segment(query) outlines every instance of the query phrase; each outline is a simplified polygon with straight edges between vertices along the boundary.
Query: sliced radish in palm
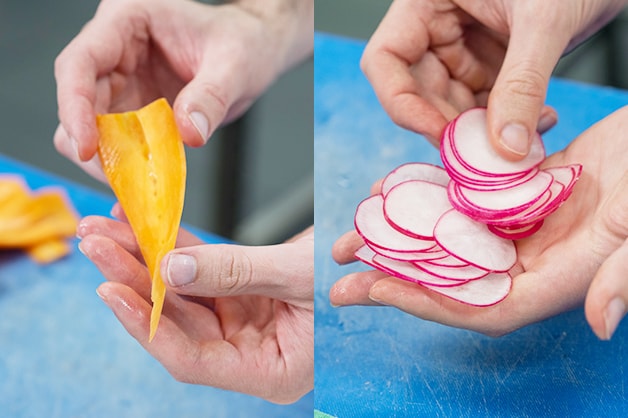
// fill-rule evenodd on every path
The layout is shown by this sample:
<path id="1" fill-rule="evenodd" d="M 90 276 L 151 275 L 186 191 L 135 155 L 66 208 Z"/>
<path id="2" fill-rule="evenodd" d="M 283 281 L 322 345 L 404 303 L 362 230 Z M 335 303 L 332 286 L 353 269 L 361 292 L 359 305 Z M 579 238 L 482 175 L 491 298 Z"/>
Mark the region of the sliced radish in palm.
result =
<path id="1" fill-rule="evenodd" d="M 494 305 L 503 300 L 509 294 L 512 284 L 512 277 L 507 273 L 491 273 L 481 279 L 469 281 L 459 286 L 449 287 L 438 287 L 427 284 L 423 284 L 426 288 L 455 300 L 469 305 L 483 307 Z"/>
<path id="2" fill-rule="evenodd" d="M 485 224 L 476 221 L 453 209 L 442 215 L 434 229 L 434 236 L 439 245 L 446 251 L 454 256 L 482 269 L 497 272 L 507 271 L 515 264 L 517 255 L 513 241 L 501 238 L 490 232 Z"/>
<path id="3" fill-rule="evenodd" d="M 474 108 L 460 114 L 457 118 L 449 136 L 452 141 L 452 147 L 459 160 L 463 161 L 466 166 L 479 173 L 488 175 L 513 174 L 526 172 L 539 165 L 545 159 L 545 150 L 539 134 L 533 135 L 529 153 L 524 159 L 516 162 L 506 160 L 499 155 L 489 141 L 486 118 L 486 108 Z"/>
<path id="4" fill-rule="evenodd" d="M 385 197 L 389 191 L 395 186 L 401 183 L 411 180 L 420 180 L 445 186 L 448 184 L 450 179 L 447 171 L 440 167 L 434 165 L 421 163 L 408 163 L 400 166 L 388 174 L 385 178 L 382 184 L 382 193 Z"/>
<path id="5" fill-rule="evenodd" d="M 486 212 L 507 212 L 529 207 L 541 197 L 549 188 L 553 181 L 553 175 L 542 171 L 524 183 L 511 187 L 496 190 L 486 191 L 482 191 L 470 189 L 463 186 L 458 186 L 458 190 L 460 197 L 471 205 L 479 210 Z"/>
<path id="6" fill-rule="evenodd" d="M 439 287 L 446 286 L 457 286 L 466 282 L 462 280 L 450 280 L 437 277 L 423 271 L 417 268 L 410 263 L 405 263 L 402 261 L 389 259 L 376 253 L 366 246 L 362 246 L 355 252 L 355 257 L 367 264 L 394 277 L 415 283 L 424 284 L 428 284 Z"/>
<path id="7" fill-rule="evenodd" d="M 376 253 L 391 259 L 402 261 L 434 261 L 443 258 L 449 257 L 449 255 L 436 244 L 431 248 L 424 251 L 410 252 L 402 252 L 386 249 L 372 245 L 370 242 L 366 241 L 365 244 L 371 248 Z"/>
<path id="8" fill-rule="evenodd" d="M 430 274 L 435 276 L 452 280 L 472 280 L 481 278 L 487 275 L 489 271 L 477 267 L 469 264 L 454 266 L 446 266 L 423 262 L 413 262 L 414 265 L 420 269 Z"/>
<path id="9" fill-rule="evenodd" d="M 438 184 L 417 180 L 415 181 L 408 181 L 397 185 L 391 189 L 384 199 L 384 215 L 390 224 L 404 234 L 423 239 L 433 239 L 433 230 L 438 219 L 444 212 L 452 207 L 449 201 L 445 187 Z"/>
<path id="10" fill-rule="evenodd" d="M 356 230 L 362 237 L 366 241 L 375 246 L 399 252 L 418 252 L 427 250 L 434 247 L 435 243 L 434 241 L 423 240 L 407 236 L 403 234 L 394 228 L 386 221 L 383 211 L 383 197 L 380 195 L 375 195 L 366 199 L 359 204 L 356 213 L 354 221 Z"/>
<path id="11" fill-rule="evenodd" d="M 417 283 L 460 302 L 475 306 L 490 306 L 504 299 L 510 291 L 512 279 L 508 272 L 516 264 L 517 256 L 514 240 L 526 238 L 541 229 L 545 218 L 557 210 L 570 195 L 582 171 L 581 164 L 549 168 L 539 168 L 545 157 L 545 150 L 539 136 L 534 136 L 530 153 L 522 161 L 514 162 L 503 160 L 493 149 L 488 139 L 486 125 L 486 110 L 477 108 L 464 112 L 448 124 L 442 135 L 440 151 L 444 169 L 430 164 L 412 163 L 402 165 L 387 175 L 382 184 L 382 193 L 364 200 L 356 210 L 355 227 L 366 243 L 354 255 L 369 265 L 395 277 Z"/>

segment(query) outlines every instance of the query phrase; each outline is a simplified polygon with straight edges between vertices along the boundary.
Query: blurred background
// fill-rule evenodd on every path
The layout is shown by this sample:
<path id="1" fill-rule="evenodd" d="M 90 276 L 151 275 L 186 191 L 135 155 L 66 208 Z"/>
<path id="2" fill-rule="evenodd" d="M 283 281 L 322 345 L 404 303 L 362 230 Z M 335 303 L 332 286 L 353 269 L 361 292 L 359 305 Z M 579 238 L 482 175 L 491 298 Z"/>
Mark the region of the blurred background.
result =
<path id="1" fill-rule="evenodd" d="M 628 88 L 628 20 L 628 11 L 624 10 L 614 21 L 593 37 L 561 60 L 554 75 L 590 83 Z M 316 0 L 315 11 L 315 30 L 343 35 L 357 38 L 368 39 L 391 4 L 391 0 Z"/>
<path id="2" fill-rule="evenodd" d="M 188 150 L 189 171 L 184 220 L 188 224 L 249 244 L 278 243 L 313 222 L 313 163 L 312 159 L 313 61 L 309 60 L 279 80 L 250 110 L 241 120 L 219 130 L 206 147 Z M 57 153 L 52 144 L 52 137 L 58 121 L 53 66 L 55 57 L 93 15 L 98 4 L 98 0 L 81 0 L 33 1 L 3 0 L 0 4 L 0 52 L 2 59 L 0 70 L 0 119 L 2 130 L 0 153 L 108 193 L 107 187 L 93 180 Z M 602 31 L 563 59 L 556 70 L 556 75 L 591 83 L 628 88 L 628 13 L 624 12 Z M 316 0 L 315 25 L 317 30 L 367 40 L 390 5 L 390 0 Z"/>
<path id="3" fill-rule="evenodd" d="M 206 147 L 187 150 L 188 180 L 184 217 L 185 223 L 249 244 L 279 243 L 313 222 L 313 121 L 313 63 L 311 59 L 277 82 L 250 110 L 241 120 L 219 130 Z M 3 130 L 0 139 L 0 154 L 19 160 L 108 193 L 108 188 L 95 181 L 55 151 L 52 140 L 58 121 L 53 65 L 55 57 L 93 15 L 99 2 L 95 0 L 20 1 L 16 0 L 1 0 L 0 5 L 0 54 L 2 61 L 0 68 L 0 122 Z M 217 1 L 204 1 L 208 3 L 221 3 Z"/>

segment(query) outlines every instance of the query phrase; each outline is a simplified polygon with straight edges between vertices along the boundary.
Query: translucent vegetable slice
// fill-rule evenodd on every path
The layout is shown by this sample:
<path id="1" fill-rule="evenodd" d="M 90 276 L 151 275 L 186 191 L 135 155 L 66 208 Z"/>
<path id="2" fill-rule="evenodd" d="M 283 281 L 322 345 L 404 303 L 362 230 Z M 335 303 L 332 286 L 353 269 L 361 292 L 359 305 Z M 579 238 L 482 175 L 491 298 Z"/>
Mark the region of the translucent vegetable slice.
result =
<path id="1" fill-rule="evenodd" d="M 149 341 L 155 336 L 165 297 L 165 287 L 160 272 L 160 260 L 174 248 L 183 208 L 185 188 L 186 166 L 184 147 L 175 122 L 173 111 L 165 99 L 159 99 L 136 111 L 99 115 L 97 121 L 100 138 L 98 146 L 98 152 L 102 166 L 112 188 L 122 207 L 135 235 L 152 280 L 151 297 L 153 304 L 150 321 Z"/>

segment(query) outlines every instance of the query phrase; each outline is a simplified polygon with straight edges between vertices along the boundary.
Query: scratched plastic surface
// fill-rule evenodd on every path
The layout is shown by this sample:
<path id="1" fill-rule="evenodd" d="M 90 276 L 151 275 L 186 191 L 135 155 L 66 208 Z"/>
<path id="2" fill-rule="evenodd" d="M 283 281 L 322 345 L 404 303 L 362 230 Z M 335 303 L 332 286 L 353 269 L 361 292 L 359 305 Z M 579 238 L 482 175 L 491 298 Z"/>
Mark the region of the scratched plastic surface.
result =
<path id="1" fill-rule="evenodd" d="M 313 394 L 309 394 L 296 404 L 285 406 L 275 405 L 250 396 L 175 381 L 124 329 L 96 294 L 95 289 L 104 279 L 93 265 L 77 251 L 75 246 L 69 258 L 47 266 L 38 266 L 18 252 L 0 252 L 0 416 L 16 418 L 27 417 L 216 417 L 312 417 Z M 53 183 L 65 186 L 81 215 L 94 214 L 107 215 L 113 203 L 111 198 L 0 156 L 0 172 L 23 173 L 32 189 Z M 225 242 L 218 237 L 200 232 L 206 242 Z"/>
<path id="2" fill-rule="evenodd" d="M 368 193 L 372 183 L 398 165 L 411 160 L 439 163 L 438 154 L 425 140 L 395 126 L 382 109 L 358 66 L 364 43 L 317 33 L 315 40 L 315 216 L 316 227 L 315 260 L 316 281 L 315 366 L 315 408 L 337 417 L 413 416 L 448 417 L 625 416 L 628 406 L 628 323 L 624 321 L 611 342 L 599 342 L 589 328 L 580 308 L 497 339 L 417 319 L 392 308 L 370 307 L 333 308 L 329 305 L 328 292 L 333 282 L 345 274 L 366 268 L 356 264 L 340 267 L 331 260 L 330 248 L 336 238 L 353 227 L 354 208 Z M 628 103 L 628 93 L 553 79 L 547 100 L 558 110 L 560 122 L 545 138 L 549 153 L 561 149 L 580 132 L 609 113 Z"/>

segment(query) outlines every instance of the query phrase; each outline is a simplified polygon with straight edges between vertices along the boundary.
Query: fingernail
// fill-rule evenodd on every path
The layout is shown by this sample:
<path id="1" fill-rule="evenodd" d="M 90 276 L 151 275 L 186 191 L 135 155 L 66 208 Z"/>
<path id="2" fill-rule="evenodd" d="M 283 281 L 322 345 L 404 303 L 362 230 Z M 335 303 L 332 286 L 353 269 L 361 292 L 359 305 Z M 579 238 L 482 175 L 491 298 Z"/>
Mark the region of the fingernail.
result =
<path id="1" fill-rule="evenodd" d="M 80 253 L 86 256 L 87 256 L 83 246 L 83 241 L 79 241 L 77 247 Z M 81 238 L 83 237 L 78 237 Z"/>
<path id="2" fill-rule="evenodd" d="M 555 117 L 551 114 L 546 114 L 541 116 L 537 125 L 537 130 L 539 133 L 543 133 L 547 131 L 555 125 L 557 121 Z"/>
<path id="3" fill-rule="evenodd" d="M 196 259 L 192 256 L 184 254 L 171 254 L 168 259 L 166 273 L 168 283 L 174 287 L 178 287 L 190 284 L 195 280 L 197 268 Z"/>
<path id="4" fill-rule="evenodd" d="M 606 339 L 610 340 L 618 325 L 621 320 L 626 312 L 626 306 L 623 300 L 617 297 L 610 301 L 606 308 L 604 312 L 604 317 L 606 332 Z"/>
<path id="5" fill-rule="evenodd" d="M 526 155 L 529 150 L 529 134 L 527 129 L 523 125 L 516 123 L 506 125 L 503 129 L 502 128 L 500 142 L 505 148 L 514 153 L 520 155 Z"/>
<path id="6" fill-rule="evenodd" d="M 107 294 L 101 290 L 100 285 L 96 290 L 97 295 L 104 301 L 107 302 Z"/>
<path id="7" fill-rule="evenodd" d="M 202 139 L 205 144 L 209 137 L 209 123 L 206 117 L 201 113 L 196 111 L 189 113 L 189 117 L 192 123 L 195 127 Z"/>

